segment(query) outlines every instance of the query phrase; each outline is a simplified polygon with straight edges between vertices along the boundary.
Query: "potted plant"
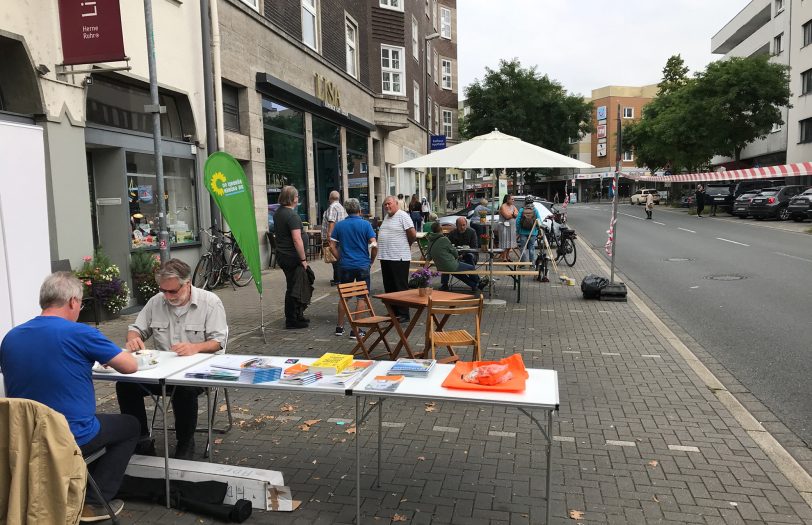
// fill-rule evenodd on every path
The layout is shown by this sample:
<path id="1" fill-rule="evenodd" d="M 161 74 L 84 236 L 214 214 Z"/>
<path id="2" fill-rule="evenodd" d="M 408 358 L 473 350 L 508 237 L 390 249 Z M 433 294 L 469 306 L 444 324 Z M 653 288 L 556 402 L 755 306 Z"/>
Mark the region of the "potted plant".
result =
<path id="1" fill-rule="evenodd" d="M 155 278 L 155 273 L 161 264 L 158 255 L 144 250 L 136 250 L 131 253 L 131 261 L 130 268 L 132 279 L 134 295 L 139 304 L 145 304 L 153 296 L 157 294 L 159 290 Z"/>
<path id="2" fill-rule="evenodd" d="M 428 268 L 422 268 L 417 270 L 410 275 L 409 282 L 409 286 L 413 288 L 417 288 L 420 296 L 427 296 L 431 294 L 431 280 L 435 277 L 439 275 L 439 273 Z"/>
<path id="3" fill-rule="evenodd" d="M 488 233 L 484 233 L 479 235 L 480 241 L 480 250 L 483 252 L 487 252 L 489 247 L 490 236 Z"/>
<path id="4" fill-rule="evenodd" d="M 480 222 L 481 224 L 485 224 L 487 220 L 487 218 L 488 212 L 485 210 L 481 210 L 478 212 L 480 217 Z"/>
<path id="5" fill-rule="evenodd" d="M 93 297 L 100 307 L 98 311 L 109 314 L 108 318 L 115 317 L 127 304 L 129 300 L 129 289 L 126 282 L 120 278 L 120 270 L 101 250 L 97 250 L 93 257 L 89 256 L 83 257 L 83 266 L 74 274 L 84 283 L 84 297 Z"/>

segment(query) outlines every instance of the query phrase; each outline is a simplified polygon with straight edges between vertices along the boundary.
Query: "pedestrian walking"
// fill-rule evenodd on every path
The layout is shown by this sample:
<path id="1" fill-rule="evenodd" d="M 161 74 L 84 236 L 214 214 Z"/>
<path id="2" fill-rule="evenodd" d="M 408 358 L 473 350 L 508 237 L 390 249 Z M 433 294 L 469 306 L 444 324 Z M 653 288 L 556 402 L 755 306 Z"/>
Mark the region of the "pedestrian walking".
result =
<path id="1" fill-rule="evenodd" d="M 413 194 L 409 203 L 408 208 L 409 215 L 415 227 L 416 231 L 422 231 L 422 225 L 423 219 L 422 210 L 422 206 L 418 198 L 417 194 Z"/>
<path id="2" fill-rule="evenodd" d="M 652 219 L 652 217 L 654 206 L 654 200 L 653 196 L 650 192 L 646 197 L 645 206 L 646 215 L 647 215 L 646 219 Z"/>
<path id="3" fill-rule="evenodd" d="M 504 251 L 499 255 L 502 261 L 509 261 L 511 251 L 517 247 L 516 234 L 516 220 L 518 216 L 518 211 L 515 205 L 513 196 L 509 195 L 505 195 L 503 202 L 499 209 L 500 221 L 498 230 L 499 240 L 499 248 Z"/>
<path id="4" fill-rule="evenodd" d="M 329 246 L 329 241 L 333 230 L 337 223 L 346 218 L 347 214 L 344 207 L 340 202 L 340 196 L 339 192 L 334 190 L 329 195 L 329 205 L 322 218 L 322 250 L 326 251 Z M 330 282 L 330 286 L 334 286 L 339 282 L 338 263 L 333 261 L 331 264 L 333 269 L 332 278 Z"/>
<path id="5" fill-rule="evenodd" d="M 705 202 L 705 190 L 702 184 L 698 184 L 695 193 L 696 213 L 698 218 L 702 218 L 702 212 L 704 208 Z"/>
<path id="6" fill-rule="evenodd" d="M 298 191 L 294 186 L 284 186 L 280 192 L 279 201 L 280 207 L 275 214 L 275 224 L 277 243 L 278 262 L 284 273 L 286 280 L 286 289 L 284 306 L 285 328 L 290 329 L 308 328 L 309 320 L 302 316 L 307 306 L 294 297 L 294 289 L 301 280 L 301 274 L 297 279 L 297 274 L 302 271 L 313 273 L 308 267 L 302 234 L 302 221 L 296 210 L 299 204 Z"/>
<path id="7" fill-rule="evenodd" d="M 431 212 L 431 206 L 427 199 L 423 196 L 421 203 L 421 213 L 423 218 L 423 222 L 427 222 L 429 215 Z"/>
<path id="8" fill-rule="evenodd" d="M 371 291 L 370 268 L 376 257 L 378 250 L 375 232 L 369 223 L 360 216 L 361 209 L 359 199 L 349 198 L 344 205 L 347 215 L 346 219 L 337 224 L 329 241 L 329 248 L 339 263 L 340 284 L 350 283 L 357 281 L 366 281 L 367 289 Z M 335 336 L 344 336 L 344 311 L 339 303 Z M 359 338 L 365 335 L 360 329 L 358 335 L 351 331 L 350 335 Z M 359 309 L 360 299 L 356 304 L 356 309 Z"/>
<path id="9" fill-rule="evenodd" d="M 416 232 L 414 224 L 409 216 L 405 211 L 398 209 L 398 204 L 395 196 L 388 196 L 384 201 L 384 219 L 378 231 L 378 241 L 379 247 L 378 256 L 381 266 L 381 273 L 385 292 L 390 293 L 408 289 L 408 280 L 411 257 L 410 245 L 416 241 Z M 411 319 L 408 308 L 399 307 L 394 309 L 402 323 Z"/>
<path id="10" fill-rule="evenodd" d="M 533 203 L 535 198 L 529 195 L 525 199 L 525 204 L 522 210 L 517 229 L 518 237 L 518 242 L 523 251 L 520 257 L 520 261 L 529 261 L 535 264 L 535 248 L 537 237 L 539 233 L 537 225 L 541 223 L 542 218 Z"/>

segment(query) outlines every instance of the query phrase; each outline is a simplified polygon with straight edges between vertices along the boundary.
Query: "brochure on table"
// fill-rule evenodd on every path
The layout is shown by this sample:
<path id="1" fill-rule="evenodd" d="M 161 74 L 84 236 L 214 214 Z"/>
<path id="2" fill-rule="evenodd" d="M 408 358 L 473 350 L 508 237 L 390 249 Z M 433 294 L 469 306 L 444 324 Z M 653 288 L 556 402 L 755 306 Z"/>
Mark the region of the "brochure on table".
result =
<path id="1" fill-rule="evenodd" d="M 557 371 L 542 369 L 526 369 L 529 376 L 526 383 L 526 389 L 522 392 L 491 392 L 483 390 L 465 390 L 446 388 L 441 386 L 446 377 L 454 368 L 454 364 L 436 364 L 426 378 L 405 377 L 394 391 L 375 390 L 376 377 L 387 376 L 394 363 L 390 361 L 377 362 L 372 371 L 353 388 L 353 395 L 397 397 L 444 400 L 463 402 L 486 401 L 490 403 L 532 408 L 557 408 L 559 404 L 559 393 Z"/>
<path id="2" fill-rule="evenodd" d="M 158 351 L 156 354 L 158 363 L 155 367 L 144 370 L 140 370 L 132 374 L 121 374 L 113 370 L 100 371 L 96 367 L 93 372 L 93 380 L 110 380 L 120 382 L 136 382 L 157 384 L 159 380 L 164 379 L 205 362 L 212 358 L 212 354 L 204 354 L 200 353 L 189 356 L 178 356 L 175 352 L 167 351 Z"/>
<path id="3" fill-rule="evenodd" d="M 344 394 L 364 379 L 375 366 L 374 362 L 354 359 L 353 364 L 360 369 L 356 374 L 352 375 L 348 372 L 332 375 L 324 374 L 320 379 L 304 385 L 288 384 L 280 383 L 279 380 L 249 383 L 237 381 L 244 362 L 257 358 L 261 358 L 267 366 L 280 367 L 283 371 L 299 364 L 309 365 L 318 359 L 313 357 L 305 358 L 281 356 L 262 356 L 229 354 L 215 356 L 210 360 L 188 369 L 169 378 L 168 384 L 204 384 L 214 386 L 233 386 L 278 389 L 304 389 L 316 391 L 334 392 Z M 233 376 L 228 379 L 223 379 L 229 374 Z M 369 362 L 368 366 L 362 365 Z"/>

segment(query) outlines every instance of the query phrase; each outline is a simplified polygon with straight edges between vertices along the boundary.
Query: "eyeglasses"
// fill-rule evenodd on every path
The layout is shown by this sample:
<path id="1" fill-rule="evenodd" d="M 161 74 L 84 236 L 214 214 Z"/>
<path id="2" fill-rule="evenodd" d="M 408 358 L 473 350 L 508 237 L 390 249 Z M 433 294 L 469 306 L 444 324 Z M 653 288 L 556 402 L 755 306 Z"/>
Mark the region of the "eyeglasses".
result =
<path id="1" fill-rule="evenodd" d="M 175 295 L 179 293 L 185 285 L 185 283 L 180 285 L 176 289 L 172 290 L 161 288 L 159 286 L 159 291 L 165 294 L 171 295 Z"/>

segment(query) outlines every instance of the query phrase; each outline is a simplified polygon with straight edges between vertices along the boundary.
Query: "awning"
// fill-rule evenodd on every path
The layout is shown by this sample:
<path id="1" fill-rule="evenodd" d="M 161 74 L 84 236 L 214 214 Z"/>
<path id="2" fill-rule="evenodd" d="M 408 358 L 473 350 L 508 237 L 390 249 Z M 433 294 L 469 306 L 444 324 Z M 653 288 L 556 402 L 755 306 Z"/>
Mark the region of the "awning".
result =
<path id="1" fill-rule="evenodd" d="M 812 162 L 806 162 L 764 167 L 725 171 L 669 175 L 671 176 L 648 176 L 634 177 L 638 180 L 648 182 L 697 182 L 730 181 L 757 179 L 779 178 L 812 175 Z"/>

